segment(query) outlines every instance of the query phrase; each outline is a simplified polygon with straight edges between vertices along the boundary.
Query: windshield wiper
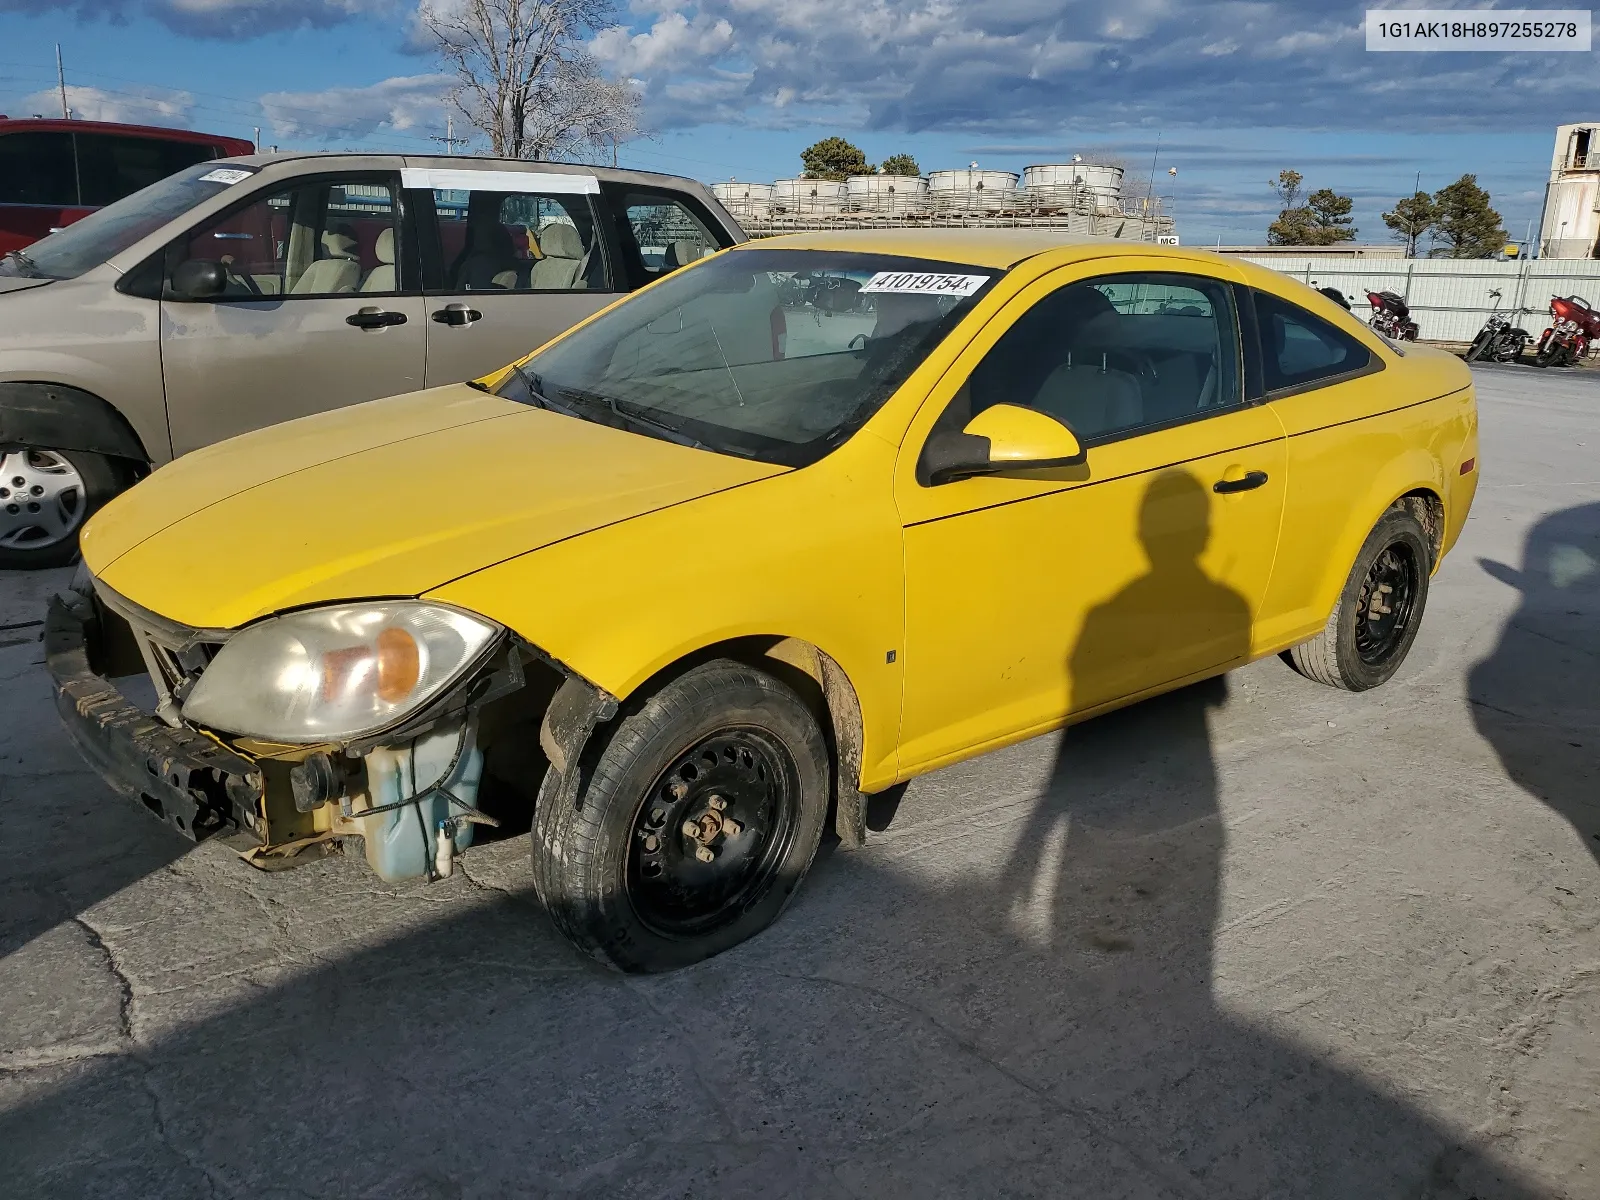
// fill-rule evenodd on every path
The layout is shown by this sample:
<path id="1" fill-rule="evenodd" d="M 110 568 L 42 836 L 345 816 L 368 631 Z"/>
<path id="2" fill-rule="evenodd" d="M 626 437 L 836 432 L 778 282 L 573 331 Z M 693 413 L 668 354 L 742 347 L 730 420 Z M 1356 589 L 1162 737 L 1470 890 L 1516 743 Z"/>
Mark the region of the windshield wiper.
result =
<path id="1" fill-rule="evenodd" d="M 680 427 L 645 414 L 632 404 L 625 407 L 612 397 L 597 393 L 568 388 L 562 388 L 563 393 L 574 398 L 602 405 L 623 421 L 653 429 L 675 443 L 699 449 L 711 449 L 707 445 L 686 432 Z"/>
<path id="2" fill-rule="evenodd" d="M 15 274 L 21 277 L 30 278 L 48 278 L 39 269 L 32 259 L 21 250 L 12 250 L 0 259 L 0 263 L 15 263 L 16 268 Z"/>
<path id="3" fill-rule="evenodd" d="M 566 415 L 576 417 L 581 416 L 570 408 L 552 401 L 542 390 L 542 380 L 520 364 L 514 363 L 509 367 L 522 383 L 528 395 L 529 402 L 535 406 Z"/>

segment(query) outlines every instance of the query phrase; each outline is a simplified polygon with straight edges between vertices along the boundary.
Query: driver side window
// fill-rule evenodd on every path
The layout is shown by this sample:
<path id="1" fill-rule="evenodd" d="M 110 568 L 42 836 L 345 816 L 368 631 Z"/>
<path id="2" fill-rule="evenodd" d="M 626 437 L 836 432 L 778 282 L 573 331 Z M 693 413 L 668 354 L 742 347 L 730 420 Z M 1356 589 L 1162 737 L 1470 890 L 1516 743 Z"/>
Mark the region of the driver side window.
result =
<path id="1" fill-rule="evenodd" d="M 1131 272 L 1075 282 L 1046 295 L 1012 325 L 978 365 L 939 422 L 939 428 L 959 431 L 972 416 L 997 403 L 1009 403 L 1040 409 L 1065 422 L 1086 446 L 1113 440 L 1146 429 L 1204 417 L 1242 404 L 1237 329 L 1229 286 L 1204 277 Z"/>
<path id="2" fill-rule="evenodd" d="M 269 297 L 322 296 L 351 294 L 390 295 L 398 292 L 399 232 L 394 191 L 386 181 L 312 179 L 259 197 L 191 231 L 169 248 L 168 279 L 185 261 L 217 262 L 225 269 L 226 286 L 217 299 L 242 300 Z"/>

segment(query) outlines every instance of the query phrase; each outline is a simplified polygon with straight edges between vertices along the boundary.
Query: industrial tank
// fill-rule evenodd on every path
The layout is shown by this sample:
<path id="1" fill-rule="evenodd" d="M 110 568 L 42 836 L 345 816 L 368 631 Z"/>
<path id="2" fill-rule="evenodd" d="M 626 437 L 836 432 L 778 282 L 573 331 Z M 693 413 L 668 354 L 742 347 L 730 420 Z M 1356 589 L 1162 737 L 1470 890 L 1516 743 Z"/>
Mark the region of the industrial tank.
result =
<path id="1" fill-rule="evenodd" d="M 928 184 L 930 199 L 941 208 L 965 211 L 993 211 L 1015 207 L 1018 200 L 1017 192 L 1018 176 L 1011 172 L 970 168 L 961 170 L 942 170 L 929 173 Z"/>
<path id="2" fill-rule="evenodd" d="M 765 217 L 769 213 L 773 198 L 774 189 L 773 184 L 730 181 L 711 184 L 711 191 L 733 215 Z"/>
<path id="3" fill-rule="evenodd" d="M 843 181 L 805 178 L 791 178 L 774 181 L 771 201 L 773 212 L 794 215 L 803 215 L 837 213 L 842 208 L 845 196 L 845 185 Z"/>
<path id="4" fill-rule="evenodd" d="M 846 181 L 846 209 L 853 211 L 884 213 L 925 211 L 928 188 L 927 182 L 919 176 L 873 174 L 849 177 Z"/>
<path id="5" fill-rule="evenodd" d="M 1024 188 L 1041 206 L 1062 207 L 1105 213 L 1120 211 L 1122 203 L 1122 183 L 1124 170 L 1120 166 L 1079 162 L 1062 164 L 1040 164 L 1026 167 L 1023 177 Z"/>

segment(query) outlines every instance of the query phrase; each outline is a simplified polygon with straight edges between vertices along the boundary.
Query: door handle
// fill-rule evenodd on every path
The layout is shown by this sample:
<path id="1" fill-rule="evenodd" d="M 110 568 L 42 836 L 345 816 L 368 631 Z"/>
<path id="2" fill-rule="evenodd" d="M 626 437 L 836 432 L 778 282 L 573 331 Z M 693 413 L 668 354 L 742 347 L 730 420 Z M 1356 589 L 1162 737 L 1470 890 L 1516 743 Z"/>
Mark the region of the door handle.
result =
<path id="1" fill-rule="evenodd" d="M 374 306 L 367 306 L 346 317 L 346 324 L 363 329 L 379 329 L 391 326 L 396 326 L 406 323 L 407 318 L 404 313 L 384 310 Z"/>
<path id="2" fill-rule="evenodd" d="M 463 326 L 482 319 L 482 313 L 464 303 L 453 303 L 433 312 L 432 319 L 436 322 L 452 326 Z"/>
<path id="3" fill-rule="evenodd" d="M 1269 480 L 1267 473 L 1257 470 L 1253 470 L 1236 480 L 1219 480 L 1213 484 L 1213 492 L 1220 494 L 1229 494 L 1250 491 L 1263 485 Z"/>

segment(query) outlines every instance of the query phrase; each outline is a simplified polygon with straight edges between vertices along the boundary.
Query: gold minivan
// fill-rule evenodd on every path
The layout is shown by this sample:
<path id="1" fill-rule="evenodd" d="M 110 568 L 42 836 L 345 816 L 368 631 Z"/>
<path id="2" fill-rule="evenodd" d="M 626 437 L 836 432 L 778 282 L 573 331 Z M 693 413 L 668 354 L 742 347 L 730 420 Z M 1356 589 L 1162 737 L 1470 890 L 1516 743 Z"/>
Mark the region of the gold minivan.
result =
<path id="1" fill-rule="evenodd" d="M 284 154 L 241 157 L 193 165 L 0 260 L 0 568 L 58 565 L 74 557 L 80 528 L 95 509 L 153 468 L 196 448 L 286 419 L 483 375 L 526 353 L 610 302 L 675 268 L 746 238 L 705 186 L 680 177 L 576 165 L 455 157 Z"/>

